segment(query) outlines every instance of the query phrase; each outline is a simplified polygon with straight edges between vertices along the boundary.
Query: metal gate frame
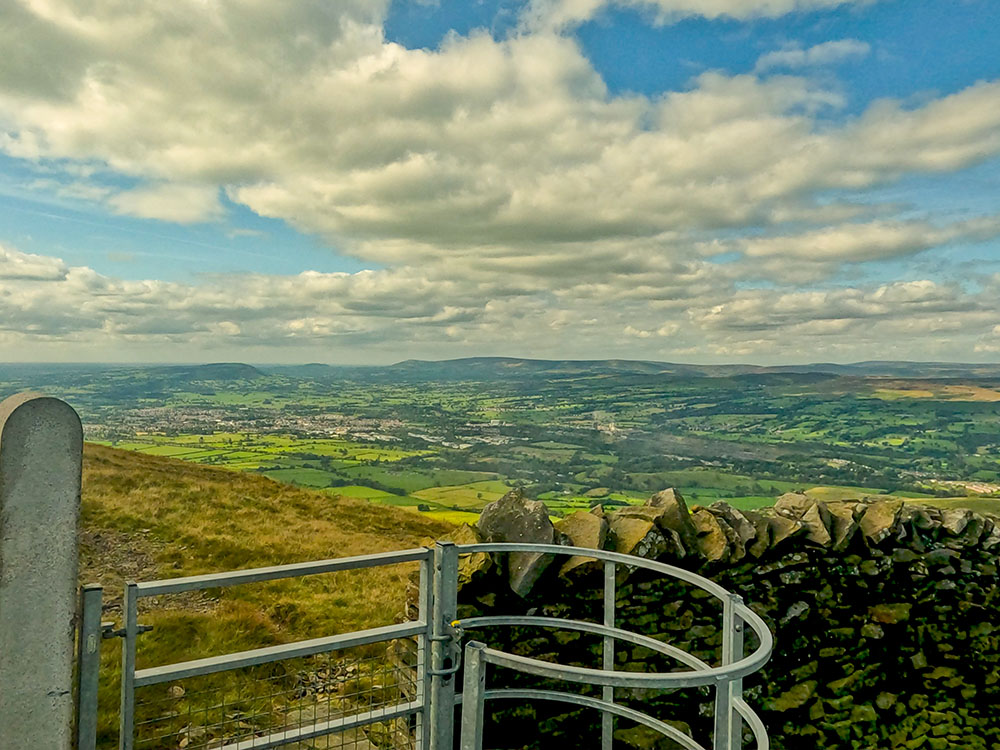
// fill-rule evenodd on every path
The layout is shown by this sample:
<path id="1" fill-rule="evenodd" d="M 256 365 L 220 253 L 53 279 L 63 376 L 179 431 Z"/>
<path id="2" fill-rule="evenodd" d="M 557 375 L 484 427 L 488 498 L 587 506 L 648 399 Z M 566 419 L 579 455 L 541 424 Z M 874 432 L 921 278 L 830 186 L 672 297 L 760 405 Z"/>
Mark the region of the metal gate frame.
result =
<path id="1" fill-rule="evenodd" d="M 220 750 L 262 750 L 406 716 L 415 716 L 415 750 L 454 750 L 455 706 L 462 704 L 460 750 L 482 750 L 484 705 L 486 699 L 553 700 L 593 708 L 602 713 L 601 750 L 611 750 L 616 715 L 644 724 L 691 750 L 706 749 L 670 725 L 637 710 L 614 704 L 614 690 L 621 687 L 678 688 L 708 685 L 716 687 L 713 750 L 741 750 L 743 721 L 751 728 L 759 750 L 768 750 L 768 738 L 762 722 L 742 698 L 742 677 L 759 670 L 770 656 L 774 641 L 764 621 L 737 597 L 712 581 L 685 570 L 651 560 L 613 552 L 569 546 L 504 543 L 461 545 L 439 541 L 434 547 L 138 583 L 126 582 L 121 630 L 101 621 L 101 586 L 82 587 L 79 647 L 77 745 L 80 750 L 96 750 L 97 685 L 102 638 L 122 637 L 122 670 L 119 750 L 134 750 L 135 690 L 175 680 L 403 638 L 415 638 L 417 647 L 415 700 L 225 745 Z M 411 562 L 419 562 L 419 597 L 416 621 L 142 669 L 136 669 L 136 639 L 149 629 L 138 624 L 138 602 L 140 598 Z M 604 561 L 603 624 L 535 616 L 500 616 L 457 619 L 458 568 L 461 555 L 514 552 L 580 556 Z M 618 565 L 649 570 L 699 587 L 722 601 L 723 637 L 722 663 L 715 667 L 672 645 L 615 627 L 616 575 Z M 500 626 L 549 627 L 603 636 L 602 668 L 598 669 L 562 665 L 499 651 L 473 640 L 460 650 L 465 631 Z M 487 664 L 563 681 L 602 686 L 602 699 L 549 690 L 486 689 Z M 676 673 L 639 673 L 614 671 L 614 643 L 619 640 L 647 647 L 687 665 L 692 671 Z M 744 657 L 744 626 L 753 629 L 760 643 L 753 653 Z M 463 694 L 456 694 L 455 676 L 464 660 Z"/>
<path id="2" fill-rule="evenodd" d="M 461 630 L 501 626 L 539 626 L 603 635 L 602 669 L 595 669 L 558 664 L 495 650 L 476 640 L 465 645 L 463 693 L 456 700 L 462 703 L 461 750 L 483 750 L 484 703 L 487 699 L 550 700 L 594 708 L 602 713 L 601 750 L 612 750 L 615 715 L 650 727 L 688 750 L 705 750 L 704 746 L 674 727 L 647 714 L 614 703 L 614 688 L 672 689 L 712 685 L 715 689 L 713 750 L 740 750 L 743 746 L 743 721 L 751 728 L 758 750 L 769 750 L 769 741 L 763 723 L 742 697 L 742 678 L 760 669 L 768 661 L 773 649 L 773 637 L 763 620 L 741 598 L 714 582 L 684 569 L 651 560 L 608 551 L 556 545 L 501 543 L 484 543 L 458 546 L 460 554 L 523 552 L 580 556 L 604 561 L 603 624 L 552 617 L 524 616 L 497 616 L 469 618 L 452 623 Z M 618 564 L 649 570 L 697 586 L 722 602 L 723 637 L 721 665 L 714 667 L 697 657 L 662 641 L 615 627 L 616 569 Z M 487 665 L 493 665 L 554 680 L 602 686 L 601 700 L 578 694 L 539 689 L 486 689 Z M 644 646 L 690 666 L 692 671 L 664 673 L 623 672 L 614 670 L 614 642 L 618 640 Z M 760 642 L 749 656 L 744 656 L 744 630 L 748 625 Z"/>

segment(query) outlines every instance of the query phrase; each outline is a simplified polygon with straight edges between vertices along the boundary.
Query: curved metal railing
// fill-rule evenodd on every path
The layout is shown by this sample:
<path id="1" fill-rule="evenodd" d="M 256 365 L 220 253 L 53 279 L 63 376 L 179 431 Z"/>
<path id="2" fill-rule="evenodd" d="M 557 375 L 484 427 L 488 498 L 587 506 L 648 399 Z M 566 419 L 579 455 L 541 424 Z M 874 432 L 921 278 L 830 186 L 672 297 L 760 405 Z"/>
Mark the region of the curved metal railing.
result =
<path id="1" fill-rule="evenodd" d="M 742 678 L 760 669 L 770 656 L 774 641 L 765 623 L 736 596 L 712 581 L 685 570 L 659 562 L 608 551 L 569 546 L 503 543 L 460 545 L 440 540 L 433 547 L 127 584 L 123 604 L 123 628 L 111 634 L 122 636 L 121 715 L 121 749 L 134 748 L 136 690 L 185 679 L 406 638 L 415 638 L 414 691 L 408 700 L 259 736 L 255 734 L 224 745 L 232 750 L 259 750 L 297 743 L 402 717 L 413 717 L 413 744 L 420 750 L 454 750 L 455 704 L 462 702 L 462 750 L 481 750 L 485 700 L 549 700 L 593 708 L 601 712 L 601 749 L 611 750 L 615 716 L 647 726 L 690 750 L 707 750 L 704 746 L 661 719 L 615 703 L 615 688 L 680 688 L 709 685 L 716 691 L 712 750 L 737 750 L 742 747 L 743 721 L 750 727 L 759 749 L 768 750 L 765 726 L 742 698 Z M 147 629 L 137 623 L 140 598 L 405 563 L 419 563 L 417 620 L 142 669 L 136 667 L 137 637 Z M 461 555 L 514 552 L 579 556 L 604 562 L 603 623 L 549 617 L 502 615 L 457 619 L 459 559 Z M 715 666 L 673 645 L 616 626 L 616 573 L 619 565 L 656 572 L 694 585 L 722 602 L 723 639 L 721 664 Z M 506 626 L 546 627 L 587 633 L 604 638 L 600 669 L 556 664 L 491 648 L 480 642 L 471 642 L 459 651 L 463 631 Z M 98 647 L 104 631 L 101 621 L 101 588 L 97 586 L 84 589 L 79 643 L 94 644 L 89 659 L 81 659 L 79 736 L 81 749 L 96 747 Z M 567 682 L 602 686 L 601 698 L 543 689 L 486 689 L 487 665 Z M 614 669 L 615 643 L 619 641 L 645 647 L 688 667 L 688 671 L 660 673 L 619 672 Z M 744 627 L 754 631 L 760 643 L 750 655 L 744 653 Z M 464 654 L 464 693 L 456 696 L 454 679 Z"/>
<path id="2" fill-rule="evenodd" d="M 611 750 L 614 716 L 626 718 L 647 726 L 689 750 L 707 750 L 704 746 L 671 725 L 642 712 L 614 703 L 615 688 L 650 688 L 671 689 L 711 685 L 716 691 L 712 750 L 737 750 L 742 747 L 743 721 L 751 728 L 758 750 L 769 748 L 766 731 L 758 716 L 742 698 L 742 678 L 760 669 L 769 659 L 773 646 L 773 638 L 764 621 L 735 595 L 713 581 L 683 569 L 660 562 L 609 551 L 567 546 L 511 543 L 455 544 L 453 554 L 524 552 L 579 556 L 604 561 L 604 624 L 553 617 L 504 615 L 456 619 L 451 625 L 461 631 L 503 626 L 536 626 L 590 633 L 604 637 L 603 659 L 601 669 L 563 665 L 497 650 L 475 640 L 465 645 L 463 694 L 455 697 L 462 702 L 461 750 L 482 750 L 484 701 L 506 699 L 559 701 L 590 707 L 602 713 L 602 749 Z M 678 579 L 708 592 L 722 603 L 723 639 L 721 665 L 714 666 L 668 643 L 615 626 L 616 570 L 618 565 L 644 569 Z M 487 664 L 554 680 L 602 686 L 602 699 L 570 693 L 539 689 L 486 689 Z M 690 671 L 662 673 L 623 672 L 614 670 L 614 644 L 617 640 L 639 645 L 665 655 L 689 667 Z M 744 629 L 748 625 L 760 643 L 750 655 L 744 655 Z"/>

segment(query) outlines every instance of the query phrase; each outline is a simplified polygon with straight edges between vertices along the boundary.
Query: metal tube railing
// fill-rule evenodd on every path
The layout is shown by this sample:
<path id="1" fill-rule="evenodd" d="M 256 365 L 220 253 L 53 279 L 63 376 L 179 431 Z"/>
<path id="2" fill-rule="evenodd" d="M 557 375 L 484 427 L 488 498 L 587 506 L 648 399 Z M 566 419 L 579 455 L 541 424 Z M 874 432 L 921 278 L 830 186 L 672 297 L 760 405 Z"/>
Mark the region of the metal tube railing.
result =
<path id="1" fill-rule="evenodd" d="M 428 548 L 416 548 L 410 550 L 374 554 L 258 568 L 145 582 L 137 584 L 137 596 L 144 597 L 261 582 L 341 571 L 377 567 L 429 559 L 431 552 Z"/>
<path id="2" fill-rule="evenodd" d="M 120 731 L 119 744 L 120 750 L 133 750 L 134 742 L 134 727 L 136 652 L 138 629 L 137 614 L 137 584 L 130 580 L 126 585 L 123 603 L 124 632 L 122 641 Z"/>
<path id="3" fill-rule="evenodd" d="M 461 750 L 483 750 L 483 720 L 485 700 L 501 698 L 529 700 L 550 700 L 595 708 L 605 713 L 628 718 L 650 727 L 669 737 L 688 750 L 706 750 L 701 745 L 672 726 L 640 712 L 608 701 L 570 693 L 538 689 L 508 689 L 486 690 L 486 668 L 488 664 L 504 665 L 494 658 L 500 653 L 474 640 L 465 646 L 465 672 L 463 695 Z"/>
<path id="4" fill-rule="evenodd" d="M 78 659 L 77 688 L 77 750 L 96 750 L 100 649 L 103 632 L 101 619 L 102 611 L 103 588 L 99 585 L 84 585 L 80 592 L 80 622 L 77 652 Z"/>
<path id="5" fill-rule="evenodd" d="M 333 636 L 295 642 L 150 668 L 135 671 L 134 686 L 140 688 L 172 681 L 284 660 L 309 656 L 418 635 L 425 631 L 426 624 L 419 621 L 412 621 L 404 624 L 380 627 Z"/>
<path id="6" fill-rule="evenodd" d="M 597 709 L 603 712 L 634 721 L 658 731 L 689 750 L 706 750 L 703 746 L 674 727 L 634 709 L 586 696 L 566 692 L 531 689 L 498 689 L 485 691 L 485 700 L 501 699 L 546 700 L 569 703 Z"/>
<path id="7" fill-rule="evenodd" d="M 620 640 L 645 647 L 671 657 L 697 670 L 709 670 L 712 666 L 698 658 L 672 645 L 651 637 L 616 628 L 589 622 L 541 616 L 484 616 L 462 619 L 460 623 L 463 630 L 473 630 L 495 626 L 532 626 L 562 629 L 601 635 L 606 639 Z M 613 664 L 604 671 L 613 671 Z"/>
<path id="8" fill-rule="evenodd" d="M 438 542 L 434 550 L 434 574 L 432 619 L 433 631 L 431 643 L 431 687 L 429 716 L 430 726 L 430 750 L 452 750 L 454 729 L 455 685 L 454 675 L 458 670 L 457 660 L 459 655 L 454 648 L 454 633 L 451 624 L 457 616 L 457 584 L 459 556 L 457 546 L 449 542 Z"/>
<path id="9" fill-rule="evenodd" d="M 417 701 L 390 706 L 384 706 L 377 709 L 316 723 L 308 727 L 285 729 L 273 734 L 218 746 L 218 750 L 263 750 L 289 744 L 302 742 L 322 737 L 333 733 L 405 716 L 419 712 L 421 706 Z"/>
<path id="10" fill-rule="evenodd" d="M 732 706 L 732 681 L 728 680 L 721 682 L 715 688 L 716 694 L 714 720 L 714 737 L 723 740 L 726 750 L 730 750 L 734 714 Z M 734 597 L 730 596 L 723 603 L 723 635 L 721 661 L 721 666 L 726 669 L 734 660 L 734 647 L 732 635 L 735 631 L 735 624 L 736 618 Z"/>
<path id="11" fill-rule="evenodd" d="M 615 703 L 615 688 L 648 688 L 667 689 L 709 685 L 716 689 L 713 750 L 741 750 L 744 721 L 756 737 L 758 748 L 767 750 L 768 742 L 763 724 L 742 698 L 742 677 L 759 669 L 770 656 L 774 641 L 764 621 L 735 595 L 713 581 L 668 564 L 608 551 L 571 546 L 500 543 L 463 545 L 442 542 L 427 548 L 129 584 L 124 592 L 122 637 L 121 750 L 133 750 L 135 689 L 171 681 L 409 637 L 416 637 L 416 679 L 413 700 L 293 730 L 231 743 L 226 750 L 258 750 L 415 713 L 414 750 L 453 750 L 455 705 L 463 703 L 461 737 L 463 750 L 480 750 L 486 699 L 542 699 L 574 703 L 601 710 L 601 750 L 611 750 L 616 716 L 649 726 L 690 750 L 704 750 L 703 746 L 663 721 Z M 139 598 L 402 563 L 420 562 L 418 619 L 394 625 L 143 669 L 135 669 L 136 639 L 146 629 L 137 623 Z M 457 620 L 458 566 L 460 555 L 511 552 L 580 556 L 603 561 L 603 611 L 601 623 L 536 616 L 498 615 Z M 616 621 L 616 573 L 619 565 L 660 573 L 698 587 L 722 602 L 723 640 L 721 663 L 716 667 L 666 642 L 622 629 Z M 471 643 L 464 650 L 464 692 L 456 696 L 455 679 L 463 657 L 459 642 L 463 630 L 507 626 L 546 627 L 589 633 L 603 638 L 599 669 L 556 664 Z M 602 686 L 601 698 L 544 690 L 486 690 L 487 664 L 551 679 Z M 614 661 L 616 641 L 643 646 L 690 667 L 686 672 L 644 673 L 616 671 Z M 100 589 L 84 591 L 80 649 L 81 667 L 97 658 L 89 645 L 100 633 Z M 94 665 L 80 672 L 80 748 L 86 749 L 93 730 Z M 759 642 L 752 654 L 744 655 L 744 632 L 747 627 L 755 633 Z"/>
<path id="12" fill-rule="evenodd" d="M 434 625 L 432 608 L 433 596 L 433 562 L 431 557 L 420 561 L 418 588 L 418 620 L 424 623 L 424 633 L 417 640 L 416 678 L 415 697 L 416 701 L 422 708 L 416 715 L 414 750 L 429 750 L 430 740 L 430 718 L 428 709 L 431 684 L 429 664 Z"/>
<path id="13" fill-rule="evenodd" d="M 554 554 L 587 556 L 653 571 L 685 581 L 714 595 L 724 604 L 730 601 L 734 612 L 754 631 L 760 642 L 758 648 L 751 654 L 735 661 L 731 664 L 707 669 L 693 682 L 685 682 L 689 678 L 683 674 L 659 675 L 630 673 L 637 683 L 629 685 L 616 685 L 622 687 L 684 687 L 711 684 L 750 674 L 760 669 L 767 661 L 773 648 L 773 637 L 763 620 L 754 612 L 740 601 L 732 601 L 732 595 L 723 587 L 694 573 L 667 564 L 614 552 L 571 546 L 522 544 L 516 543 L 486 543 L 482 544 L 458 545 L 459 554 L 469 554 L 485 552 L 538 552 Z M 570 667 L 564 667 L 568 670 L 584 670 L 576 673 L 577 677 L 589 676 L 592 684 L 605 685 L 598 670 Z M 526 660 L 525 666 L 530 667 L 536 661 L 523 657 L 513 657 Z M 659 680 L 678 680 L 672 684 L 654 684 Z M 532 672 L 541 676 L 552 675 Z M 559 618 L 552 618 L 555 623 Z"/>
<path id="14" fill-rule="evenodd" d="M 615 625 L 616 575 L 616 563 L 607 560 L 604 564 L 603 604 L 603 625 L 612 630 Z M 615 641 L 614 635 L 609 633 L 604 636 L 602 646 L 602 666 L 605 671 L 614 671 Z M 602 735 L 601 744 L 602 750 L 612 750 L 614 725 L 614 714 L 603 710 L 602 715 Z M 602 697 L 605 702 L 614 704 L 614 686 L 603 686 L 602 691 Z M 679 650 L 671 647 L 671 651 L 685 653 Z"/>
<path id="15" fill-rule="evenodd" d="M 764 621 L 737 597 L 718 584 L 689 571 L 655 561 L 603 550 L 575 547 L 513 543 L 486 543 L 459 546 L 460 554 L 526 552 L 581 556 L 604 560 L 603 625 L 552 617 L 508 615 L 470 618 L 454 623 L 462 629 L 476 629 L 491 626 L 529 626 L 557 628 L 593 633 L 603 637 L 602 664 L 600 669 L 558 664 L 496 650 L 476 641 L 467 645 L 465 653 L 466 692 L 458 698 L 462 704 L 462 750 L 482 750 L 482 703 L 489 697 L 560 700 L 590 706 L 602 712 L 601 750 L 608 749 L 613 737 L 612 716 L 625 716 L 655 729 L 691 750 L 705 750 L 701 745 L 669 725 L 634 710 L 617 706 L 613 699 L 615 687 L 668 689 L 709 685 L 716 687 L 713 740 L 713 750 L 741 750 L 744 719 L 756 738 L 758 750 L 766 750 L 769 744 L 763 724 L 742 698 L 742 678 L 760 669 L 770 657 L 774 640 Z M 615 625 L 614 567 L 617 563 L 661 573 L 695 586 L 715 596 L 722 604 L 722 653 L 720 666 L 713 666 L 669 644 L 623 630 Z M 549 679 L 602 686 L 602 699 L 544 690 L 485 690 L 486 664 L 490 664 Z M 643 645 L 671 657 L 692 668 L 692 672 L 650 673 L 619 672 L 613 668 L 614 640 Z M 760 642 L 751 655 L 744 655 L 744 630 L 748 625 Z"/>
<path id="16" fill-rule="evenodd" d="M 580 547 L 549 544 L 541 544 L 498 542 L 456 545 L 460 554 L 526 552 L 589 557 L 659 572 L 694 585 L 712 594 L 722 602 L 730 596 L 730 591 L 713 581 L 681 568 L 656 561 L 616 552 Z"/>
<path id="17" fill-rule="evenodd" d="M 429 737 L 430 720 L 427 683 L 433 670 L 426 669 L 434 625 L 430 619 L 435 598 L 430 589 L 438 577 L 430 566 L 436 551 L 426 547 L 401 551 L 258 568 L 137 583 L 127 582 L 123 606 L 123 645 L 119 750 L 133 750 L 135 739 L 135 689 L 187 678 L 194 677 L 416 636 L 418 670 L 423 669 L 423 675 L 417 679 L 415 700 L 314 724 L 310 727 L 284 730 L 280 733 L 229 744 L 225 750 L 260 750 L 411 714 L 418 714 L 418 735 Z M 399 624 L 143 669 L 136 669 L 136 640 L 144 628 L 138 624 L 138 599 L 146 597 L 399 564 L 419 561 L 421 568 L 418 619 Z M 457 586 L 457 555 L 453 555 L 455 561 L 453 586 Z M 426 749 L 430 741 L 424 738 L 418 746 L 418 750 Z"/>

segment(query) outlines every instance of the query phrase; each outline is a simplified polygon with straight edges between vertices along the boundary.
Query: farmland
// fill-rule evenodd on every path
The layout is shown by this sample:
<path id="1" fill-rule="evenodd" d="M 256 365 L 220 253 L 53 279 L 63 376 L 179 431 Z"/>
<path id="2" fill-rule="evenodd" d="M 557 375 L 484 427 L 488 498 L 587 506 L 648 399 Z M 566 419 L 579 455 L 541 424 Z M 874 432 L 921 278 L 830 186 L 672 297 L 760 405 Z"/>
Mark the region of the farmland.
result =
<path id="1" fill-rule="evenodd" d="M 997 503 L 1000 485 L 1000 371 L 969 366 L 962 372 L 898 362 L 890 372 L 798 372 L 614 362 L 566 363 L 523 360 L 468 360 L 449 363 L 407 363 L 381 368 L 206 366 L 196 367 L 0 366 L 0 389 L 7 392 L 36 387 L 68 399 L 82 414 L 89 440 L 137 452 L 263 475 L 274 480 L 380 504 L 412 508 L 450 522 L 465 520 L 516 485 L 546 502 L 553 516 L 591 507 L 642 502 L 650 493 L 668 486 L 678 487 L 694 503 L 707 504 L 721 499 L 744 509 L 769 504 L 783 492 L 806 489 L 830 497 L 876 494 L 952 498 L 944 502 Z"/>

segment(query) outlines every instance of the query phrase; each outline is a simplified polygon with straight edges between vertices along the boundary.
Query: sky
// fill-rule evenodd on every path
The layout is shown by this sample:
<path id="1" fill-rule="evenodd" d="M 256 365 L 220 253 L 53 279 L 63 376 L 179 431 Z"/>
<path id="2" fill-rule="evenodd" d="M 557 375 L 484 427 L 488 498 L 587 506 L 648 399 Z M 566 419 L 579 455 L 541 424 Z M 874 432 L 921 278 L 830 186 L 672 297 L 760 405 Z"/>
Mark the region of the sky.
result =
<path id="1" fill-rule="evenodd" d="M 142 0 L 0 0 L 0 361 L 205 362 L 372 364 L 471 356 L 775 363 L 888 359 L 1000 362 L 1000 2 L 993 0 Z"/>

